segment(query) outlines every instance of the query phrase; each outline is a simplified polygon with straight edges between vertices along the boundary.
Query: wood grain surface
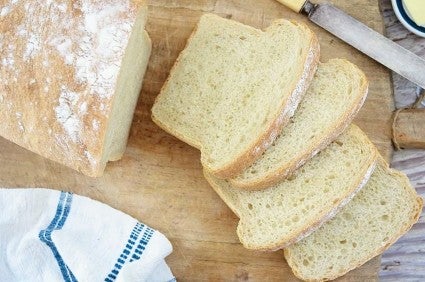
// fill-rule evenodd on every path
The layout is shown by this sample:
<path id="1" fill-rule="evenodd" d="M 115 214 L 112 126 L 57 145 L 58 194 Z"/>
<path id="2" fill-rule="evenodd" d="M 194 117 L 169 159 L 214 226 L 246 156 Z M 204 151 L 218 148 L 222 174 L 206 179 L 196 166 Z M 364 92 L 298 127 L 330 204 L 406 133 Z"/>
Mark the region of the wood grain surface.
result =
<path id="1" fill-rule="evenodd" d="M 425 273 L 425 213 L 423 212 L 417 224 L 413 226 L 412 230 L 398 241 L 382 255 L 382 263 L 379 275 L 381 281 L 396 282 L 401 281 L 405 282 L 416 281 L 424 281 Z M 380 0 L 380 6 L 384 18 L 386 29 L 386 35 L 391 39 L 425 59 L 425 38 L 421 38 L 409 32 L 397 19 L 392 9 L 390 0 Z M 411 182 L 421 196 L 425 198 L 425 150 L 416 150 L 403 150 L 394 152 L 394 156 L 391 165 L 407 174 Z M 394 95 L 397 108 L 402 108 L 410 106 L 415 100 L 420 90 L 412 83 L 393 72 L 392 74 L 394 85 Z M 421 108 L 424 108 L 423 103 Z"/>
<path id="2" fill-rule="evenodd" d="M 153 50 L 143 88 L 135 114 L 127 150 L 122 160 L 109 164 L 103 177 L 93 179 L 35 155 L 5 140 L 0 138 L 0 187 L 45 187 L 69 191 L 98 200 L 129 214 L 164 233 L 172 242 L 174 250 L 167 260 L 178 280 L 185 281 L 296 281 L 285 261 L 282 252 L 266 253 L 255 252 L 244 249 L 239 242 L 235 232 L 238 220 L 208 185 L 202 175 L 198 151 L 162 131 L 150 119 L 150 109 L 177 56 L 182 49 L 200 16 L 208 11 L 260 28 L 265 28 L 276 18 L 296 19 L 306 23 L 317 33 L 321 45 L 322 61 L 338 57 L 347 59 L 358 65 L 366 74 L 370 82 L 369 95 L 365 104 L 355 121 L 370 137 L 388 161 L 392 153 L 390 124 L 393 102 L 388 70 L 308 21 L 305 17 L 296 14 L 274 0 L 157 0 L 150 1 L 148 30 L 153 42 Z M 376 0 L 334 0 L 335 5 L 380 32 L 384 29 Z M 341 281 L 376 281 L 380 262 L 377 257 L 360 268 L 347 274 Z"/>

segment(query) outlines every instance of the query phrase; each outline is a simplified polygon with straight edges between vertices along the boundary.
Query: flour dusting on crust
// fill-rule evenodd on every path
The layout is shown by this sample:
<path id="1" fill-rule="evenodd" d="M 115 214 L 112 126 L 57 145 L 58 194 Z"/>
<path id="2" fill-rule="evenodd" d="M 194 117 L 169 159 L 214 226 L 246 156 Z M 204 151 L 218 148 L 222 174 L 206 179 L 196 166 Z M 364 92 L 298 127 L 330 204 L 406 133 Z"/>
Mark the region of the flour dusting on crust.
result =
<path id="1" fill-rule="evenodd" d="M 80 119 L 78 113 L 76 113 L 74 109 L 78 102 L 79 98 L 78 93 L 71 91 L 64 86 L 62 86 L 61 93 L 59 100 L 59 105 L 55 109 L 56 116 L 57 120 L 61 123 L 64 129 L 67 133 L 73 142 L 78 142 L 79 138 L 79 134 L 82 128 L 81 120 Z"/>
<path id="2" fill-rule="evenodd" d="M 0 2 L 0 30 L 6 31 L 0 34 L 0 106 L 0 119 L 13 121 L 0 125 L 0 135 L 22 146 L 63 163 L 82 162 L 77 166 L 95 170 L 102 156 L 102 141 L 108 120 L 124 53 L 140 8 L 144 5 L 130 0 L 7 0 Z M 14 112 L 25 113 L 21 116 L 14 116 Z M 43 140 L 38 140 L 44 136 L 52 136 Z"/>
<path id="3" fill-rule="evenodd" d="M 70 25 L 75 32 L 52 36 L 48 37 L 48 44 L 55 48 L 66 64 L 75 68 L 75 81 L 81 85 L 89 85 L 88 94 L 95 95 L 100 99 L 110 99 L 114 93 L 115 85 L 118 78 L 121 62 L 116 59 L 123 57 L 132 26 L 131 18 L 124 18 L 118 26 L 115 20 L 129 9 L 129 0 L 125 1 L 115 1 L 107 3 L 100 1 L 79 1 L 74 3 L 72 7 L 66 3 L 51 4 L 51 10 L 55 13 L 55 17 L 61 17 L 59 29 L 67 29 Z M 81 120 L 86 111 L 81 111 L 82 107 L 87 107 L 87 103 L 83 106 L 76 107 L 75 100 L 70 107 L 69 102 L 69 91 L 62 91 L 59 100 L 59 105 L 56 109 L 56 116 L 71 140 L 76 143 L 81 142 L 80 134 L 83 129 Z M 69 12 L 73 9 L 81 12 L 81 20 L 75 20 Z"/>

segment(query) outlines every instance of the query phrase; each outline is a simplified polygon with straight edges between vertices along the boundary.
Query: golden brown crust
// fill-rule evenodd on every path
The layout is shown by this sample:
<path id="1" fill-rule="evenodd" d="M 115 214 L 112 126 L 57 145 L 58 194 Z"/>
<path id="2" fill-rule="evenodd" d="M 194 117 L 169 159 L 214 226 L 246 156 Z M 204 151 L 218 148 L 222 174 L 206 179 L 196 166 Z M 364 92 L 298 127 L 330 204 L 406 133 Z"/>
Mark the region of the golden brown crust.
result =
<path id="1" fill-rule="evenodd" d="M 240 240 L 245 248 L 260 251 L 275 251 L 286 247 L 300 240 L 313 232 L 326 222 L 335 216 L 356 194 L 365 185 L 374 169 L 379 153 L 373 144 L 369 140 L 367 136 L 356 126 L 352 125 L 355 134 L 362 139 L 364 144 L 368 146 L 371 152 L 367 163 L 363 167 L 356 180 L 356 185 L 347 190 L 345 195 L 339 199 L 339 201 L 334 203 L 332 207 L 324 211 L 315 218 L 304 224 L 305 227 L 301 230 L 298 230 L 278 240 L 272 244 L 264 246 L 251 245 L 247 242 L 245 242 L 244 237 L 240 228 L 240 224 L 238 224 L 237 233 Z M 241 221 L 244 220 L 238 212 L 238 208 L 222 191 L 222 190 L 208 174 L 208 173 L 203 172 L 207 180 L 213 188 L 222 199 L 240 219 Z"/>
<path id="2" fill-rule="evenodd" d="M 308 279 L 301 274 L 296 266 L 292 262 L 290 258 L 290 250 L 286 249 L 283 250 L 285 258 L 290 266 L 295 276 L 300 279 L 306 281 L 328 281 L 333 280 L 346 274 L 350 271 L 356 269 L 375 257 L 381 254 L 397 241 L 401 237 L 410 230 L 413 225 L 417 222 L 421 213 L 423 204 L 423 200 L 420 196 L 416 198 L 417 204 L 417 210 L 415 210 L 415 214 L 411 222 L 407 223 L 403 229 L 396 235 L 392 238 L 382 247 L 376 250 L 367 257 L 363 261 L 359 262 L 355 265 L 349 266 L 343 271 L 333 275 L 329 275 L 325 278 L 319 279 Z"/>
<path id="3" fill-rule="evenodd" d="M 311 35 L 311 41 L 309 50 L 304 62 L 305 69 L 304 67 L 298 77 L 303 77 L 305 73 L 305 80 L 300 84 L 301 88 L 297 89 L 299 81 L 296 82 L 292 87 L 291 97 L 284 101 L 281 106 L 281 111 L 277 114 L 275 119 L 269 124 L 268 128 L 246 151 L 236 158 L 230 163 L 225 166 L 218 169 L 211 168 L 201 155 L 201 161 L 205 169 L 206 169 L 215 176 L 222 179 L 226 179 L 234 177 L 254 163 L 268 147 L 272 145 L 273 141 L 277 138 L 278 134 L 284 126 L 288 123 L 290 118 L 307 90 L 314 76 L 320 57 L 320 48 L 318 40 L 315 34 L 305 25 L 291 21 L 298 25 L 302 25 L 305 29 L 309 31 Z M 307 63 L 310 58 L 311 62 Z M 291 112 L 290 108 L 294 108 Z M 294 102 L 290 100 L 295 100 Z"/>
<path id="4" fill-rule="evenodd" d="M 104 153 L 103 147 L 114 96 L 115 88 L 124 51 L 140 8 L 147 4 L 143 1 L 130 1 L 128 6 L 123 2 L 115 1 L 87 0 L 84 7 L 74 1 L 66 1 L 62 3 L 55 3 L 23 1 L 0 4 L 0 8 L 6 7 L 9 13 L 0 20 L 0 32 L 3 46 L 7 45 L 11 48 L 0 48 L 0 58 L 8 58 L 7 67 L 5 61 L 1 61 L 0 86 L 0 135 L 25 148 L 52 160 L 63 164 L 90 176 L 101 176 L 106 164 L 101 161 Z M 110 17 L 104 22 L 117 31 L 117 45 L 111 46 L 120 50 L 104 56 L 97 38 L 104 27 L 103 24 L 92 25 L 85 21 L 85 17 L 91 17 L 91 23 L 97 20 L 96 15 L 109 6 Z M 98 65 L 98 59 L 107 62 L 108 66 L 115 65 L 119 67 L 104 74 L 105 66 Z M 98 79 L 103 74 L 107 75 L 108 79 Z M 112 49 L 109 44 L 108 50 Z"/>
<path id="5" fill-rule="evenodd" d="M 389 248 L 392 245 L 412 227 L 418 220 L 422 211 L 423 205 L 423 199 L 419 196 L 417 194 L 414 189 L 411 185 L 407 177 L 403 173 L 389 168 L 389 166 L 385 160 L 379 155 L 378 160 L 379 164 L 387 169 L 389 173 L 397 175 L 403 179 L 405 189 L 411 194 L 412 198 L 416 198 L 416 206 L 412 213 L 411 212 L 410 221 L 405 223 L 404 227 L 396 234 L 385 243 L 385 245 L 380 247 L 373 251 L 360 261 L 348 267 L 342 271 L 337 274 L 327 275 L 327 277 L 318 279 L 308 279 L 302 276 L 297 267 L 292 261 L 290 252 L 289 248 L 284 250 L 284 254 L 285 258 L 290 266 L 295 276 L 305 281 L 327 281 L 332 280 L 344 275 L 350 271 L 362 265 L 371 259 L 379 255 Z"/>
<path id="6" fill-rule="evenodd" d="M 290 97 L 282 103 L 281 110 L 274 120 L 270 122 L 268 128 L 246 151 L 236 158 L 230 163 L 225 166 L 218 169 L 212 169 L 206 160 L 205 153 L 202 149 L 202 143 L 198 140 L 193 139 L 180 133 L 176 130 L 156 118 L 154 114 L 151 115 L 154 122 L 165 131 L 173 135 L 192 146 L 201 150 L 201 159 L 204 169 L 215 176 L 222 179 L 229 178 L 238 174 L 254 162 L 272 143 L 283 126 L 289 122 L 290 115 L 288 115 L 289 108 L 296 107 L 307 89 L 314 75 L 319 60 L 320 48 L 317 37 L 308 27 L 302 24 L 291 21 L 301 26 L 311 34 L 311 38 L 310 49 L 307 51 L 313 55 L 310 57 L 306 55 L 305 62 L 310 58 L 312 62 L 304 67 L 301 71 L 300 78 L 303 74 L 307 74 L 305 80 L 301 88 L 297 93 L 296 89 L 298 82 L 292 87 L 293 93 L 299 95 L 299 97 L 291 97 L 297 101 L 294 106 L 287 102 L 292 98 Z M 199 22 L 198 23 L 188 40 L 185 47 L 178 57 L 169 74 L 174 72 L 178 62 L 180 62 L 186 48 L 196 32 L 198 28 Z M 163 89 L 167 88 L 171 76 L 169 75 L 154 103 L 154 107 L 157 102 L 163 94 Z"/>
<path id="7" fill-rule="evenodd" d="M 298 157 L 299 158 L 292 159 L 290 163 L 284 165 L 273 171 L 269 171 L 265 177 L 261 179 L 248 180 L 246 181 L 235 178 L 230 179 L 230 181 L 234 187 L 246 190 L 252 190 L 252 191 L 265 189 L 282 181 L 319 152 L 325 148 L 341 134 L 350 124 L 361 108 L 366 98 L 368 90 L 368 82 L 366 77 L 363 72 L 361 72 L 363 83 L 360 92 L 364 94 L 360 96 L 354 104 L 357 105 L 353 108 L 349 108 L 339 120 L 335 122 L 334 126 L 329 131 L 329 135 L 324 139 L 313 146 L 310 147 L 308 151 Z"/>
<path id="8" fill-rule="evenodd" d="M 330 210 L 325 210 L 314 219 L 306 223 L 304 229 L 289 234 L 284 238 L 272 244 L 265 246 L 252 246 L 243 241 L 243 236 L 239 230 L 239 224 L 237 230 L 238 236 L 245 248 L 260 251 L 274 251 L 285 248 L 292 244 L 296 243 L 315 231 L 327 221 L 333 218 L 364 186 L 370 177 L 375 167 L 379 152 L 369 140 L 369 145 L 372 152 L 368 163 L 363 167 L 361 175 L 356 181 L 356 185 L 353 185 L 352 189 L 348 190 L 344 196 L 337 202 L 334 205 Z"/>

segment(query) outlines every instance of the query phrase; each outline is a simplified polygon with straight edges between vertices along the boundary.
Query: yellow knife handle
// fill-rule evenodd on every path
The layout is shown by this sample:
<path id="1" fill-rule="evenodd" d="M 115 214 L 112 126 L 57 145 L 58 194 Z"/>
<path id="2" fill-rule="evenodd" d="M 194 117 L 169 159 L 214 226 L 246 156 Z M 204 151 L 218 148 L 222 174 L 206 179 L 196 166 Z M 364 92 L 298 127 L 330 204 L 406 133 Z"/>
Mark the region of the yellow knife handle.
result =
<path id="1" fill-rule="evenodd" d="M 279 2 L 296 12 L 299 13 L 307 0 L 276 0 Z"/>

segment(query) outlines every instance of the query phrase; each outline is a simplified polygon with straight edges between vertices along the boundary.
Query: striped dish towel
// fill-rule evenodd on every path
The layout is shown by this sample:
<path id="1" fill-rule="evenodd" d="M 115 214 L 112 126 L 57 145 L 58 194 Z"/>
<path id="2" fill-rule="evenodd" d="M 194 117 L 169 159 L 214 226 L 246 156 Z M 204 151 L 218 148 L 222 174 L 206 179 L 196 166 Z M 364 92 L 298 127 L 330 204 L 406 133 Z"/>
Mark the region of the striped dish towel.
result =
<path id="1" fill-rule="evenodd" d="M 172 246 L 164 235 L 129 216 L 102 203 L 70 193 L 46 189 L 0 189 L 0 281 L 103 281 L 107 282 L 118 281 L 176 281 L 164 259 L 172 250 Z"/>

